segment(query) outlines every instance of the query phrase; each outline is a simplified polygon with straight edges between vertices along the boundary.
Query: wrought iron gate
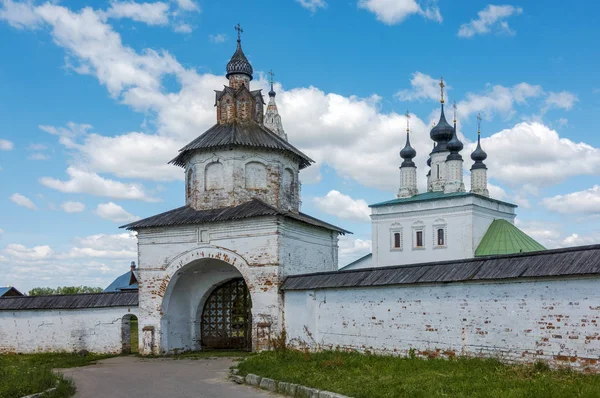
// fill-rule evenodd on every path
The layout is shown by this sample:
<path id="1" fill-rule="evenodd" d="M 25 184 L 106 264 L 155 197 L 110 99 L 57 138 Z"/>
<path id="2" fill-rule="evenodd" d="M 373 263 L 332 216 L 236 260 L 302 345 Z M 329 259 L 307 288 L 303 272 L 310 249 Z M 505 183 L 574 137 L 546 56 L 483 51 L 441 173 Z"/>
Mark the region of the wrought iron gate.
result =
<path id="1" fill-rule="evenodd" d="M 201 346 L 211 349 L 230 349 L 251 350 L 251 301 L 247 286 L 242 277 L 227 282 L 218 287 L 211 293 L 204 306 L 201 321 Z"/>

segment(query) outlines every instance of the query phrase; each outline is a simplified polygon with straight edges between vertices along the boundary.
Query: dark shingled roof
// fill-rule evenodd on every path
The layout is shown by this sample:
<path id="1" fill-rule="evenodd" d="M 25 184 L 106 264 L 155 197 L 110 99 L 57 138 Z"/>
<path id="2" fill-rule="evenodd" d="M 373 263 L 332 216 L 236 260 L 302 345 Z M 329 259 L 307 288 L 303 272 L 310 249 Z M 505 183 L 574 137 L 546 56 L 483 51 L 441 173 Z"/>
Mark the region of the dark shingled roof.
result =
<path id="1" fill-rule="evenodd" d="M 297 275 L 287 277 L 281 288 L 285 290 L 303 290 L 332 288 L 400 285 L 424 283 L 442 283 L 523 278 L 554 277 L 600 275 L 600 245 L 592 245 L 518 254 L 483 257 L 478 258 L 387 267 Z"/>
<path id="2" fill-rule="evenodd" d="M 68 309 L 103 308 L 108 307 L 130 307 L 138 305 L 138 291 L 131 291 L 129 292 L 93 293 L 66 295 L 30 296 L 18 297 L 7 297 L 0 300 L 0 311 L 29 310 Z"/>
<path id="3" fill-rule="evenodd" d="M 314 161 L 306 155 L 265 127 L 253 122 L 247 122 L 245 123 L 239 123 L 217 124 L 212 127 L 203 134 L 181 149 L 179 155 L 168 163 L 184 167 L 188 159 L 195 150 L 233 146 L 243 146 L 269 149 L 287 152 L 292 154 L 300 159 L 300 169 L 308 167 Z"/>
<path id="4" fill-rule="evenodd" d="M 277 209 L 258 199 L 253 199 L 240 205 L 218 209 L 196 210 L 188 206 L 185 206 L 119 227 L 134 230 L 144 228 L 195 224 L 244 219 L 263 216 L 281 216 L 315 226 L 345 234 L 350 232 L 338 227 L 302 213 L 285 212 Z"/>

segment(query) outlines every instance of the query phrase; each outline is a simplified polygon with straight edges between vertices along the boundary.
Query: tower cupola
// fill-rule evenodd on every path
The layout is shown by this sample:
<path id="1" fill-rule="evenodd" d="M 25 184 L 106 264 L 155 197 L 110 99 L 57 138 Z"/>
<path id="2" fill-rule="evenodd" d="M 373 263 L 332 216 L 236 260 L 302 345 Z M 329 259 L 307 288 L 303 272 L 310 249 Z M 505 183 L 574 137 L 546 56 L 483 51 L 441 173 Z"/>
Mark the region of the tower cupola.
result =
<path id="1" fill-rule="evenodd" d="M 478 137 L 476 149 L 471 153 L 471 158 L 474 162 L 473 166 L 472 166 L 471 170 L 476 169 L 487 169 L 487 168 L 483 161 L 487 159 L 487 153 L 482 149 L 480 141 L 480 133 L 481 135 L 480 128 L 481 117 L 478 113 Z"/>
<path id="2" fill-rule="evenodd" d="M 413 160 L 417 153 L 410 143 L 410 127 L 409 123 L 410 119 L 410 115 L 407 109 L 405 116 L 407 124 L 406 133 L 406 142 L 404 148 L 400 151 L 400 155 L 403 160 L 400 169 L 400 188 L 397 196 L 400 198 L 412 197 L 418 193 L 416 175 L 416 166 Z"/>
<path id="3" fill-rule="evenodd" d="M 454 133 L 454 129 L 447 121 L 445 117 L 444 108 L 444 89 L 445 85 L 442 77 L 439 84 L 441 91 L 441 111 L 440 118 L 436 126 L 433 127 L 430 132 L 430 138 L 437 144 L 431 153 L 439 152 L 447 151 L 447 143 L 451 140 Z"/>
<path id="4" fill-rule="evenodd" d="M 411 146 L 410 141 L 410 135 L 409 120 L 410 116 L 407 109 L 406 118 L 407 116 L 407 125 L 406 142 L 404 148 L 400 152 L 400 156 L 403 160 L 402 167 L 415 167 L 413 160 L 416 156 L 416 150 Z"/>
<path id="5" fill-rule="evenodd" d="M 457 135 L 456 120 L 456 103 L 453 104 L 454 110 L 454 122 L 453 133 L 452 137 L 448 143 L 447 148 L 450 152 L 446 160 L 462 160 L 462 156 L 460 154 L 463 148 L 463 143 L 459 139 Z"/>
<path id="6" fill-rule="evenodd" d="M 253 68 L 243 52 L 241 44 L 241 34 L 243 31 L 239 23 L 235 27 L 237 34 L 237 48 L 226 67 L 226 78 L 229 79 L 230 87 L 239 88 L 241 82 L 248 88 L 249 83 L 253 78 Z"/>
<path id="7" fill-rule="evenodd" d="M 481 124 L 481 116 L 479 113 L 477 117 L 478 121 L 478 135 L 477 146 L 471 155 L 471 159 L 475 162 L 470 169 L 471 173 L 471 192 L 488 197 L 489 197 L 489 192 L 487 188 L 487 167 L 483 162 L 487 157 L 487 153 L 482 149 L 480 140 L 481 132 L 480 126 Z"/>
<path id="8" fill-rule="evenodd" d="M 281 117 L 278 112 L 277 103 L 276 105 L 275 98 L 276 94 L 273 87 L 273 78 L 274 74 L 272 70 L 270 72 L 269 70 L 270 82 L 269 101 L 266 112 L 264 118 L 264 126 L 269 129 L 281 138 L 287 141 L 287 134 L 286 134 L 282 124 Z"/>

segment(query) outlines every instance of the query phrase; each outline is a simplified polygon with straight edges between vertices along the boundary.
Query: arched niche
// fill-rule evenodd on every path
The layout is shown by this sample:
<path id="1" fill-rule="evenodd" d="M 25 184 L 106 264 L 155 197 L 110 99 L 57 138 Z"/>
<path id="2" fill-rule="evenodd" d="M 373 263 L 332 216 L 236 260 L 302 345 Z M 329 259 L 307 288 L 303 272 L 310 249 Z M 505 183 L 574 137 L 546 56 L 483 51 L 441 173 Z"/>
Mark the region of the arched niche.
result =
<path id="1" fill-rule="evenodd" d="M 256 161 L 252 161 L 245 164 L 245 187 L 248 189 L 267 189 L 267 173 L 266 166 L 262 163 Z"/>
<path id="2" fill-rule="evenodd" d="M 194 190 L 196 189 L 195 184 L 196 175 L 195 170 L 195 165 L 189 163 L 188 168 L 186 174 L 186 197 L 190 199 L 193 195 Z"/>
<path id="3" fill-rule="evenodd" d="M 289 206 L 292 204 L 294 196 L 295 186 L 295 181 L 294 174 L 292 170 L 288 168 L 285 168 L 281 180 L 281 186 L 282 198 L 285 204 Z"/>
<path id="4" fill-rule="evenodd" d="M 217 161 L 208 164 L 205 169 L 205 190 L 215 190 L 224 188 L 224 167 L 221 162 Z"/>

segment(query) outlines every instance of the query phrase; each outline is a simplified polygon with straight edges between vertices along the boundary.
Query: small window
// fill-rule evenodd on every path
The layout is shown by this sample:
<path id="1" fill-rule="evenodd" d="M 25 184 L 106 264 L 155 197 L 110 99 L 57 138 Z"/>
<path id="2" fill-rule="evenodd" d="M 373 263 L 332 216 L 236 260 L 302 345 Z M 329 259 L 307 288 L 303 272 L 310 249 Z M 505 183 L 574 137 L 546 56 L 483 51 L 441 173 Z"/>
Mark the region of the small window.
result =
<path id="1" fill-rule="evenodd" d="M 444 228 L 439 228 L 438 230 L 437 228 L 437 245 L 440 246 L 444 246 L 445 244 Z"/>
<path id="2" fill-rule="evenodd" d="M 423 231 L 416 231 L 416 247 L 423 247 Z"/>
<path id="3" fill-rule="evenodd" d="M 394 248 L 400 248 L 401 246 L 401 235 L 398 231 L 397 233 L 394 233 Z"/>

